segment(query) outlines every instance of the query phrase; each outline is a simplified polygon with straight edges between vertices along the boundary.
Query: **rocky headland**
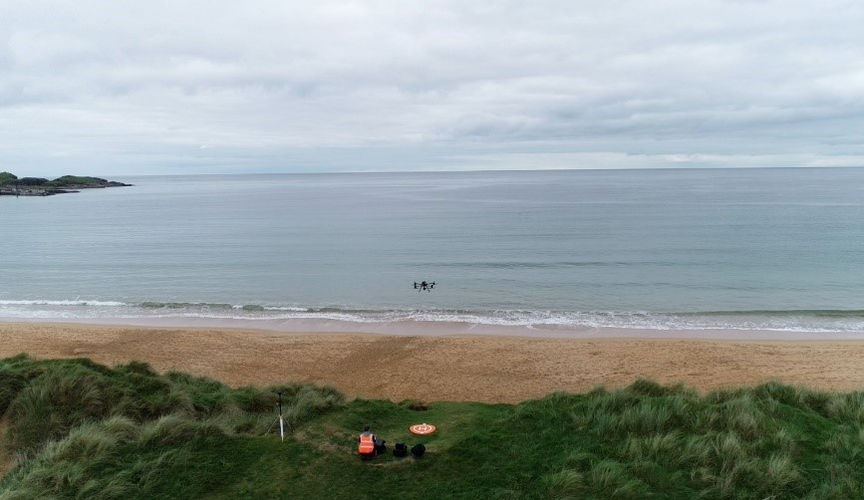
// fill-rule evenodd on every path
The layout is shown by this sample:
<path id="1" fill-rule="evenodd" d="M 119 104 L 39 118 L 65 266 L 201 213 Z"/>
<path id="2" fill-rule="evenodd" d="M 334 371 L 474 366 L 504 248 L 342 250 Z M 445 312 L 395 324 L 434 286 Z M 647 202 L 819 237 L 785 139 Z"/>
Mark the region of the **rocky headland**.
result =
<path id="1" fill-rule="evenodd" d="M 108 180 L 96 177 L 67 175 L 51 180 L 45 178 L 31 177 L 19 178 L 15 175 L 8 172 L 0 172 L 0 195 L 19 196 L 46 196 L 58 194 L 78 192 L 82 189 L 131 186 L 131 184 Z"/>

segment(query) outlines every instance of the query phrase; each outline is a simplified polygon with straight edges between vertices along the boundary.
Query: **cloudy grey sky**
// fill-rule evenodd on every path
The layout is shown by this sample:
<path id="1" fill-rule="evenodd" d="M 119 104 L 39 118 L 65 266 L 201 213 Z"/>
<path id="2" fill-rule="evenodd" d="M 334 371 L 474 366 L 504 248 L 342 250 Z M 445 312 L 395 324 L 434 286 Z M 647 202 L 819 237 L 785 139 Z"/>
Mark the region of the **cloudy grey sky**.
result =
<path id="1" fill-rule="evenodd" d="M 24 175 L 57 175 L 69 172 L 112 174 L 544 168 L 604 168 L 682 166 L 860 166 L 864 159 L 864 2 L 834 0 L 722 1 L 718 0 L 586 1 L 247 1 L 74 1 L 0 0 L 0 168 Z"/>

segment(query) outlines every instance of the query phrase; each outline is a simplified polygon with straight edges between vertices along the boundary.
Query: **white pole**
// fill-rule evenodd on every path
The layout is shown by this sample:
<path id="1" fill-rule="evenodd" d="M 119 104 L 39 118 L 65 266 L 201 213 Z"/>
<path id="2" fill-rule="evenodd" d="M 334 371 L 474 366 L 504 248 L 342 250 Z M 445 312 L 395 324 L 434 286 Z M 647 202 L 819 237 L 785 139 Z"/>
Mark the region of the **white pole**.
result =
<path id="1" fill-rule="evenodd" d="M 278 396 L 278 405 L 279 415 L 280 433 L 281 441 L 284 442 L 284 423 L 282 407 L 282 391 L 277 392 Z"/>
<path id="2" fill-rule="evenodd" d="M 280 436 L 283 443 L 284 441 L 284 423 L 282 415 L 280 414 L 279 420 L 280 426 Z"/>

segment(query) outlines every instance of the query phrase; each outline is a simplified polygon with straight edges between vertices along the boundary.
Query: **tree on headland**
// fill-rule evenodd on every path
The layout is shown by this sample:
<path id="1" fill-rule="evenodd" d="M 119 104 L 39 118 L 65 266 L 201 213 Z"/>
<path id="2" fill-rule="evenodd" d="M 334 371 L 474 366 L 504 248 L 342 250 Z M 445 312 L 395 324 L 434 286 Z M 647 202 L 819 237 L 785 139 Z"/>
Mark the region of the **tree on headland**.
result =
<path id="1" fill-rule="evenodd" d="M 65 175 L 50 181 L 50 184 L 57 186 L 82 185 L 100 185 L 110 183 L 105 179 L 94 177 L 84 176 Z"/>
<path id="2" fill-rule="evenodd" d="M 9 183 L 18 179 L 17 176 L 9 172 L 0 172 L 0 186 Z"/>
<path id="3" fill-rule="evenodd" d="M 41 186 L 49 183 L 48 179 L 44 178 L 28 177 L 23 177 L 12 182 L 17 185 L 26 186 Z"/>

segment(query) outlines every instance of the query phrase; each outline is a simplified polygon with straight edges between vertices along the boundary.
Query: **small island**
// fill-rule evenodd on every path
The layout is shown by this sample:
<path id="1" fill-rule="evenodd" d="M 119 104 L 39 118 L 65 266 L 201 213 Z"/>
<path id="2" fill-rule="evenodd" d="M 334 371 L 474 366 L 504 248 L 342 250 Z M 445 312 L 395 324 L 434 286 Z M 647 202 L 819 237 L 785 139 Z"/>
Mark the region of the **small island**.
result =
<path id="1" fill-rule="evenodd" d="M 96 177 L 67 175 L 51 180 L 45 178 L 31 177 L 19 178 L 10 172 L 0 172 L 0 196 L 6 195 L 17 196 L 46 196 L 58 194 L 78 192 L 82 189 L 131 186 L 131 184 L 108 180 Z"/>

